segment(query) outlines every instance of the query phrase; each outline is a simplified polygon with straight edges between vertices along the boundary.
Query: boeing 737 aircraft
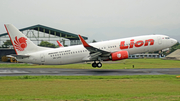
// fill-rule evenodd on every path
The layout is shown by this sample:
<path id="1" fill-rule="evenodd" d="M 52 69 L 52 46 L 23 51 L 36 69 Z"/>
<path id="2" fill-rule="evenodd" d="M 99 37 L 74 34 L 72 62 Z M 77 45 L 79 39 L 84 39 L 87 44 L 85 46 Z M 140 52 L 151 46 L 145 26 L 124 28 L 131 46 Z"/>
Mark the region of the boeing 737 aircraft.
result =
<path id="1" fill-rule="evenodd" d="M 94 43 L 89 44 L 79 35 L 78 35 L 83 45 L 79 45 L 66 47 L 56 48 L 49 48 L 41 47 L 36 45 L 15 27 L 11 24 L 4 24 L 5 27 L 12 43 L 16 53 L 17 54 L 15 54 L 10 55 L 14 57 L 19 61 L 27 63 L 40 64 L 51 65 L 55 65 L 68 64 L 81 62 L 86 61 L 94 61 L 94 63 L 92 63 L 92 67 L 98 67 L 98 68 L 102 67 L 101 61 L 106 61 L 110 60 L 114 61 L 118 60 L 127 59 L 131 54 L 135 54 L 145 52 L 151 52 L 160 50 L 171 47 L 172 46 L 177 43 L 177 40 L 176 40 L 165 35 L 149 35 L 133 37 L 119 39 L 113 40 Z"/>

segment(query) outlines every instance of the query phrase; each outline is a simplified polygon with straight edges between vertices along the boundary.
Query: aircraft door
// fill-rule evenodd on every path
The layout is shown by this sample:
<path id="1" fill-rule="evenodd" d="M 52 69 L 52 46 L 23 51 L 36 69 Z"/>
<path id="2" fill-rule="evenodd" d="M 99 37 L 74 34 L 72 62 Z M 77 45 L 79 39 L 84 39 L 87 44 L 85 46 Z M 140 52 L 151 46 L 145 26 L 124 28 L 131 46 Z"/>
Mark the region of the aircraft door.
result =
<path id="1" fill-rule="evenodd" d="M 41 60 L 41 64 L 44 64 L 45 62 L 45 55 L 44 54 L 40 54 Z"/>
<path id="2" fill-rule="evenodd" d="M 61 55 L 59 59 L 59 62 L 60 64 L 63 63 L 63 55 Z"/>
<path id="3" fill-rule="evenodd" d="M 161 37 L 158 37 L 158 44 L 161 45 L 162 44 L 162 40 Z"/>

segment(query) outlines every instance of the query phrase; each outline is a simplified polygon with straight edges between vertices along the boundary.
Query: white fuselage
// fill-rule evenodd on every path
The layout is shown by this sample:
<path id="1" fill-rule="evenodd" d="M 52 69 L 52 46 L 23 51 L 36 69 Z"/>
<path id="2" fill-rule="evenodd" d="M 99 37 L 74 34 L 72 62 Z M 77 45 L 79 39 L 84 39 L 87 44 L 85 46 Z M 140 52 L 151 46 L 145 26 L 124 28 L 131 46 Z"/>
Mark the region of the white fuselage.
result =
<path id="1" fill-rule="evenodd" d="M 145 35 L 147 36 L 142 36 L 126 38 L 119 39 L 115 40 L 105 41 L 94 43 L 89 44 L 94 47 L 98 48 L 102 50 L 108 51 L 113 53 L 119 51 L 124 50 L 128 51 L 129 55 L 138 53 L 147 52 L 151 52 L 161 50 L 170 47 L 175 44 L 175 41 L 172 40 L 175 40 L 168 37 L 169 36 L 161 35 Z M 27 54 L 25 54 L 30 56 L 30 57 L 19 59 L 16 60 L 29 63 L 40 64 L 45 64 L 54 65 L 67 64 L 81 62 L 85 61 L 83 60 L 84 58 L 89 56 L 89 51 L 82 45 L 75 45 L 77 46 L 62 47 L 60 48 L 50 49 L 42 51 L 35 52 Z M 152 42 L 148 42 L 148 46 L 147 43 L 145 46 L 145 41 L 149 39 L 153 39 L 154 42 L 152 46 L 150 43 Z M 130 40 L 131 40 L 133 39 L 134 44 L 132 45 Z M 121 46 L 121 44 L 123 41 L 125 45 Z M 126 47 L 123 49 L 119 47 L 121 47 Z M 140 42 L 136 44 L 136 42 Z M 131 48 L 130 46 L 131 44 Z"/>

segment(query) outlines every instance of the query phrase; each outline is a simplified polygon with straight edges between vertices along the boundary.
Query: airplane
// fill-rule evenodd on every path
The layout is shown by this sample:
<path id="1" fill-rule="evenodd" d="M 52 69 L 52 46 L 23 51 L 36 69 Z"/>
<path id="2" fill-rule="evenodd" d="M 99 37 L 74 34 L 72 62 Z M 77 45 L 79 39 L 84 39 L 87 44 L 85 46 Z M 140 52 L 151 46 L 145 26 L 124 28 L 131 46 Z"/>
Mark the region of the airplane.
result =
<path id="1" fill-rule="evenodd" d="M 177 43 L 177 40 L 176 40 L 165 35 L 148 35 L 132 37 L 106 41 L 99 42 L 93 43 L 88 44 L 81 36 L 82 35 L 78 35 L 82 43 L 82 45 L 78 45 L 66 47 L 56 48 L 52 48 L 41 47 L 36 45 L 29 39 L 23 34 L 14 26 L 11 24 L 4 24 L 6 30 L 9 36 L 15 50 L 16 54 L 12 54 L 11 56 L 15 57 L 18 61 L 26 63 L 40 64 L 43 65 L 59 65 L 77 63 L 81 62 L 94 61 L 91 66 L 95 68 L 97 67 L 101 69 L 102 65 L 101 61 L 115 61 L 119 60 L 126 59 L 130 56 L 129 55 L 146 52 L 152 52 L 162 50 L 170 47 Z"/>
<path id="2" fill-rule="evenodd" d="M 57 42 L 60 48 L 61 47 L 65 47 L 60 43 L 57 39 Z"/>

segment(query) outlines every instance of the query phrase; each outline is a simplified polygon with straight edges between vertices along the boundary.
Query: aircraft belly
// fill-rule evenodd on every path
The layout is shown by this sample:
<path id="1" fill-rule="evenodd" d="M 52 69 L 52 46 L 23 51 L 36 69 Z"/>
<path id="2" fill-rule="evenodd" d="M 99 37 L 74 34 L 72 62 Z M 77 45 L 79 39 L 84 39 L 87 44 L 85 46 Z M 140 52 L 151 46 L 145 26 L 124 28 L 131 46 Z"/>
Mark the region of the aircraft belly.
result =
<path id="1" fill-rule="evenodd" d="M 33 63 L 32 60 L 33 59 L 28 58 L 24 58 L 22 59 L 15 59 L 19 62 L 29 63 Z"/>

